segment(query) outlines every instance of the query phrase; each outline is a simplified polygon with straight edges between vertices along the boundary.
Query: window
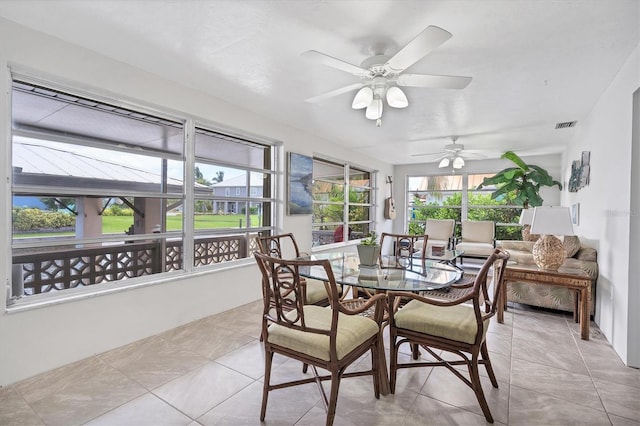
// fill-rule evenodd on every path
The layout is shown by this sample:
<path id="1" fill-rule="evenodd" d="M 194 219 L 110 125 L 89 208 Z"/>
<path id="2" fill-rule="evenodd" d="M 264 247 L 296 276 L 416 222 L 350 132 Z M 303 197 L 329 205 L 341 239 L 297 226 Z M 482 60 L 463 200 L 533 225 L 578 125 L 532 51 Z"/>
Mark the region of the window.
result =
<path id="1" fill-rule="evenodd" d="M 492 220 L 496 222 L 496 239 L 521 239 L 520 228 L 518 223 L 521 207 L 514 205 L 509 197 L 503 197 L 497 200 L 491 199 L 491 193 L 496 189 L 492 187 L 485 187 L 481 190 L 475 190 L 485 177 L 493 176 L 493 172 L 488 174 L 420 176 L 409 177 L 406 196 L 407 204 L 407 228 L 411 234 L 419 234 L 424 232 L 426 219 L 455 219 L 457 224 L 456 235 L 460 232 L 459 225 L 462 220 Z"/>
<path id="2" fill-rule="evenodd" d="M 372 173 L 348 164 L 341 164 L 325 160 L 314 158 L 313 167 L 313 199 L 312 240 L 314 246 L 344 241 L 345 230 L 349 240 L 358 239 L 368 234 L 373 228 L 373 198 Z"/>
<path id="3" fill-rule="evenodd" d="M 12 276 L 12 296 L 17 297 L 48 293 L 181 270 L 189 271 L 199 266 L 239 259 L 250 255 L 252 238 L 258 230 L 275 228 L 271 220 L 272 146 L 196 128 L 192 131 L 196 158 L 185 159 L 185 119 L 130 108 L 104 100 L 95 99 L 32 84 L 27 81 L 14 81 L 12 91 Z M 249 201 L 240 197 L 231 198 L 216 193 L 216 184 L 239 180 L 239 189 L 254 185 L 259 196 Z M 184 185 L 186 164 L 195 164 L 193 185 Z"/>
<path id="4" fill-rule="evenodd" d="M 271 213 L 274 209 L 275 199 L 272 195 L 272 159 L 270 146 L 213 131 L 197 125 L 195 142 L 196 168 L 202 171 L 205 186 L 213 189 L 206 194 L 196 194 L 195 241 L 195 266 L 199 267 L 210 263 L 207 258 L 212 256 L 219 262 L 247 256 L 254 251 L 254 239 L 259 232 L 271 232 L 274 228 Z M 205 213 L 201 214 L 197 210 L 199 206 L 205 206 Z M 250 194 L 252 190 L 256 193 L 255 197 L 250 198 L 242 194 Z M 230 187 L 235 187 L 235 197 L 230 196 Z M 222 196 L 218 188 L 224 188 L 224 196 Z"/>

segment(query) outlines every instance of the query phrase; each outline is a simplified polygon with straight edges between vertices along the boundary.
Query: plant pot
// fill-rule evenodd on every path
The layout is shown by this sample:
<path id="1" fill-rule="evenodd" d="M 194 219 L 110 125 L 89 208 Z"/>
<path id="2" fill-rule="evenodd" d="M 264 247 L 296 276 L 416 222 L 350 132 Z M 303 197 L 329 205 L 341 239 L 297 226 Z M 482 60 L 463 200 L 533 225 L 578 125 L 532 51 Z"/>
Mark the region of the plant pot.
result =
<path id="1" fill-rule="evenodd" d="M 363 245 L 358 245 L 357 247 L 360 263 L 361 265 L 370 266 L 377 265 L 380 254 L 381 247 L 378 245 L 373 246 Z"/>

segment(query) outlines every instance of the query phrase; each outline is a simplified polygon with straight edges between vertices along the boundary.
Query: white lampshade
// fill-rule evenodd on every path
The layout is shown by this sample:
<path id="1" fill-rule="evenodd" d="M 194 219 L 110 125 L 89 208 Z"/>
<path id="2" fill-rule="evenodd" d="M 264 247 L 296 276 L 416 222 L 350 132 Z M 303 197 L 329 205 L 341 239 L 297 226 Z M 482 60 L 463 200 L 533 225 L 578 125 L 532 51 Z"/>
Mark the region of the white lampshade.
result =
<path id="1" fill-rule="evenodd" d="M 461 169 L 465 164 L 464 159 L 461 157 L 456 156 L 453 161 L 453 168 L 456 169 Z"/>
<path id="2" fill-rule="evenodd" d="M 383 110 L 383 103 L 379 96 L 375 95 L 373 99 L 369 105 L 366 110 L 366 118 L 372 120 L 376 120 L 381 118 Z"/>
<path id="3" fill-rule="evenodd" d="M 568 207 L 535 207 L 533 214 L 530 232 L 533 234 L 560 235 L 574 235 L 570 212 Z"/>
<path id="4" fill-rule="evenodd" d="M 438 168 L 443 168 L 448 166 L 450 161 L 449 158 L 443 158 L 439 164 Z"/>
<path id="5" fill-rule="evenodd" d="M 386 95 L 387 102 L 390 107 L 397 108 L 404 108 L 408 106 L 408 99 L 404 93 L 399 87 L 393 86 L 388 89 Z"/>
<path id="6" fill-rule="evenodd" d="M 519 220 L 519 224 L 524 225 L 531 225 L 533 217 L 534 211 L 534 209 L 529 208 L 527 209 L 523 209 Z"/>
<path id="7" fill-rule="evenodd" d="M 353 101 L 352 106 L 353 109 L 362 109 L 368 107 L 371 103 L 373 99 L 373 91 L 370 87 L 366 86 L 360 89 L 356 94 Z"/>

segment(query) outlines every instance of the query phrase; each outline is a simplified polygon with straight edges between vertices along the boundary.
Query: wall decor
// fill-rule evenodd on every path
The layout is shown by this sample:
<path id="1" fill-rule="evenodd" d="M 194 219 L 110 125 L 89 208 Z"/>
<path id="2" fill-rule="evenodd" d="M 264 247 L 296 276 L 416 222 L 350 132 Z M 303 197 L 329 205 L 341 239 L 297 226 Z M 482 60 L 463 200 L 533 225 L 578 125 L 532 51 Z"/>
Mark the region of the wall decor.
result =
<path id="1" fill-rule="evenodd" d="M 571 216 L 572 224 L 578 226 L 579 224 L 579 203 L 575 203 L 571 205 Z"/>
<path id="2" fill-rule="evenodd" d="M 581 171 L 580 188 L 589 185 L 590 163 L 590 151 L 583 151 L 581 158 Z"/>
<path id="3" fill-rule="evenodd" d="M 313 214 L 312 197 L 313 163 L 313 158 L 305 155 L 289 152 L 288 161 L 288 169 L 287 186 L 288 190 L 287 205 L 287 215 Z"/>
<path id="4" fill-rule="evenodd" d="M 571 168 L 571 174 L 568 186 L 568 192 L 577 192 L 580 187 L 579 186 L 581 178 L 580 174 L 581 174 L 581 160 L 573 160 Z"/>

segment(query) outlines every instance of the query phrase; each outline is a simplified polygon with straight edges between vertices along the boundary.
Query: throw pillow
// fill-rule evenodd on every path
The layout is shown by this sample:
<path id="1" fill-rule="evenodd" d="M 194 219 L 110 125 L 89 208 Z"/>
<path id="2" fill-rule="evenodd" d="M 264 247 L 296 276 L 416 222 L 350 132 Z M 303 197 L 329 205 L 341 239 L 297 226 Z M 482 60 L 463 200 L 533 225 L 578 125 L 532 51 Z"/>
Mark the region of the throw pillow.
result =
<path id="1" fill-rule="evenodd" d="M 578 236 L 564 236 L 563 240 L 563 244 L 565 252 L 565 258 L 571 258 L 576 254 L 580 248 L 580 242 Z"/>

